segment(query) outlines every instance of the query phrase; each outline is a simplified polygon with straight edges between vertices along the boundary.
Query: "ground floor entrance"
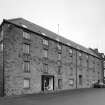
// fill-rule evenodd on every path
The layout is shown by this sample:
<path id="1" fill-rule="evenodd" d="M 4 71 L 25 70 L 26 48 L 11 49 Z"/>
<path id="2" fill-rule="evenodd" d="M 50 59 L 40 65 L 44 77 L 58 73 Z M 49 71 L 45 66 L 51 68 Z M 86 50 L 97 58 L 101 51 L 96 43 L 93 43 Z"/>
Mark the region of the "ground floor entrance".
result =
<path id="1" fill-rule="evenodd" d="M 42 83 L 42 91 L 50 91 L 54 90 L 54 76 L 52 75 L 42 75 L 41 79 Z"/>

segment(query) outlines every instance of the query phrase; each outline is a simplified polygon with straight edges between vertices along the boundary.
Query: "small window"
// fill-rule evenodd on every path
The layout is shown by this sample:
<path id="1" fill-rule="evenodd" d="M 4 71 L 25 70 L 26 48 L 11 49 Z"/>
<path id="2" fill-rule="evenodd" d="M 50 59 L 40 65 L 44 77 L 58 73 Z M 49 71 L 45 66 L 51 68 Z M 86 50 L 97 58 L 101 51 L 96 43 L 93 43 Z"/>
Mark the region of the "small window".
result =
<path id="1" fill-rule="evenodd" d="M 48 64 L 43 64 L 43 72 L 48 72 Z"/>
<path id="2" fill-rule="evenodd" d="M 1 33 L 0 40 L 3 40 L 3 35 L 4 33 L 2 29 Z"/>
<path id="3" fill-rule="evenodd" d="M 30 39 L 30 34 L 26 32 L 23 31 L 23 38 L 28 39 Z"/>
<path id="4" fill-rule="evenodd" d="M 58 88 L 61 89 L 63 85 L 62 83 L 62 79 L 58 79 Z"/>
<path id="5" fill-rule="evenodd" d="M 0 44 L 1 50 L 2 52 L 3 50 L 3 43 Z"/>
<path id="6" fill-rule="evenodd" d="M 58 60 L 61 60 L 61 55 L 62 54 L 58 53 Z"/>
<path id="7" fill-rule="evenodd" d="M 60 43 L 58 43 L 57 46 L 58 50 L 61 50 L 62 48 Z"/>
<path id="8" fill-rule="evenodd" d="M 29 44 L 25 44 L 24 42 L 23 47 L 23 51 L 24 53 L 28 53 L 29 55 L 29 49 L 30 45 Z"/>
<path id="9" fill-rule="evenodd" d="M 69 54 L 72 54 L 73 52 L 73 51 L 70 47 L 69 49 Z"/>
<path id="10" fill-rule="evenodd" d="M 105 67 L 105 60 L 104 62 L 104 69 Z M 99 66 L 99 63 L 98 64 Z"/>
<path id="11" fill-rule="evenodd" d="M 58 66 L 58 74 L 61 74 L 61 66 Z"/>
<path id="12" fill-rule="evenodd" d="M 86 57 L 87 61 L 89 58 L 89 56 L 87 54 Z"/>
<path id="13" fill-rule="evenodd" d="M 24 68 L 24 72 L 30 72 L 30 62 L 28 61 L 24 61 L 23 68 Z"/>
<path id="14" fill-rule="evenodd" d="M 80 58 L 82 55 L 82 53 L 80 52 L 78 54 Z"/>
<path id="15" fill-rule="evenodd" d="M 73 67 L 70 67 L 70 76 L 74 75 L 73 74 Z"/>
<path id="16" fill-rule="evenodd" d="M 27 28 L 28 28 L 26 25 L 22 24 L 22 27 Z"/>
<path id="17" fill-rule="evenodd" d="M 74 79 L 69 79 L 69 85 L 72 86 L 74 85 Z"/>
<path id="18" fill-rule="evenodd" d="M 60 68 L 61 65 L 61 61 L 57 60 L 59 61 L 57 63 Z"/>
<path id="19" fill-rule="evenodd" d="M 48 58 L 48 50 L 43 50 L 43 57 Z"/>
<path id="20" fill-rule="evenodd" d="M 24 88 L 30 88 L 30 79 L 29 78 L 25 78 L 24 81 Z"/>
<path id="21" fill-rule="evenodd" d="M 46 34 L 42 32 L 41 34 L 45 36 L 48 36 Z"/>
<path id="22" fill-rule="evenodd" d="M 104 78 L 105 76 L 105 69 L 104 71 Z"/>
<path id="23" fill-rule="evenodd" d="M 48 46 L 48 40 L 47 39 L 43 39 L 43 44 Z"/>

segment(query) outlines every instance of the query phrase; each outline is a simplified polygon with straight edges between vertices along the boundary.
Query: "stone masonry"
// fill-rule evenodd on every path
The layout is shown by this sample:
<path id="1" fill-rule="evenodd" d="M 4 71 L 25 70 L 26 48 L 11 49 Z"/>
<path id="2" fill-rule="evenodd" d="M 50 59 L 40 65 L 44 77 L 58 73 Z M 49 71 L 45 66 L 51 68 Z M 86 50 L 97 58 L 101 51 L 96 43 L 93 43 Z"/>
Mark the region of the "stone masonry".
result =
<path id="1" fill-rule="evenodd" d="M 58 70 L 58 52 L 57 45 L 59 42 L 56 41 L 48 38 L 46 36 L 40 35 L 36 33 L 24 28 L 8 22 L 4 22 L 0 31 L 0 33 L 3 29 L 3 40 L 2 38 L 4 50 L 0 52 L 0 94 L 2 94 L 3 88 L 3 82 L 4 84 L 4 95 L 8 96 L 11 95 L 19 95 L 24 94 L 39 93 L 43 91 L 41 89 L 42 85 L 41 76 L 46 74 L 43 70 L 43 63 L 46 62 L 48 66 L 48 70 L 47 75 L 53 75 L 54 77 L 54 90 L 52 91 L 56 91 L 68 89 L 83 88 L 88 88 L 92 87 L 92 83 L 97 81 L 101 79 L 101 71 L 102 67 L 101 66 L 101 62 L 100 58 L 99 58 L 94 55 L 89 54 L 65 44 L 59 43 L 61 44 L 61 61 L 60 59 L 61 65 L 61 72 L 59 75 Z M 23 44 L 26 43 L 30 46 L 29 51 L 28 58 L 27 58 L 30 62 L 30 72 L 24 72 L 23 65 L 24 59 L 26 59 L 26 56 L 23 51 Z M 43 56 L 43 39 L 47 38 L 48 41 L 48 47 L 47 49 L 48 53 L 48 59 L 44 59 Z M 24 78 L 29 78 L 30 80 L 30 88 L 28 89 L 24 89 L 23 87 Z M 29 40 L 23 38 L 23 32 L 26 32 L 31 35 Z M 59 90 L 58 85 L 58 79 L 62 79 L 62 86 Z M 71 55 L 70 56 L 69 50 L 71 47 L 72 51 Z M 82 78 L 82 84 L 80 84 L 80 82 L 79 78 Z M 73 84 L 70 84 L 71 79 L 73 82 Z M 3 81 L 3 77 L 4 75 L 4 79 Z"/>

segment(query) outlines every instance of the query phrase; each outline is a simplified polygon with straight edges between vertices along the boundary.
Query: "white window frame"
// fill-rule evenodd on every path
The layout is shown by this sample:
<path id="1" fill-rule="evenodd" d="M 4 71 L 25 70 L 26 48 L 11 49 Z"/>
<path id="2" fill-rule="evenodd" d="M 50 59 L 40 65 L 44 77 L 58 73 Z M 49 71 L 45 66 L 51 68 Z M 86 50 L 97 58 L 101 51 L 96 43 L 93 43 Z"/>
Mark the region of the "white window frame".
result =
<path id="1" fill-rule="evenodd" d="M 63 85 L 63 80 L 62 79 L 58 79 L 58 88 L 61 89 L 62 89 Z"/>
<path id="2" fill-rule="evenodd" d="M 43 63 L 43 72 L 48 72 L 48 64 Z"/>
<path id="3" fill-rule="evenodd" d="M 48 40 L 47 39 L 43 39 L 43 45 L 47 45 L 48 47 Z"/>
<path id="4" fill-rule="evenodd" d="M 69 85 L 74 85 L 74 79 L 69 79 Z"/>
<path id="5" fill-rule="evenodd" d="M 30 45 L 25 43 L 23 45 L 23 52 L 29 54 L 30 50 Z"/>
<path id="6" fill-rule="evenodd" d="M 78 54 L 80 58 L 82 55 L 82 53 L 80 52 Z"/>
<path id="7" fill-rule="evenodd" d="M 58 50 L 61 50 L 62 48 L 62 47 L 60 43 L 58 43 L 57 46 Z"/>
<path id="8" fill-rule="evenodd" d="M 73 53 L 73 49 L 71 48 L 69 48 L 69 54 L 72 54 Z"/>
<path id="9" fill-rule="evenodd" d="M 30 39 L 30 34 L 27 32 L 23 31 L 23 38 L 28 39 Z"/>
<path id="10" fill-rule="evenodd" d="M 58 60 L 61 60 L 61 53 L 58 53 Z"/>
<path id="11" fill-rule="evenodd" d="M 3 41 L 0 45 L 1 49 L 2 52 L 3 50 Z"/>
<path id="12" fill-rule="evenodd" d="M 28 78 L 24 78 L 23 84 L 24 82 L 24 87 L 25 89 L 30 88 L 30 79 Z"/>
<path id="13" fill-rule="evenodd" d="M 43 50 L 43 57 L 48 58 L 48 50 L 44 49 Z"/>
<path id="14" fill-rule="evenodd" d="M 30 61 L 24 61 L 23 66 L 24 73 L 25 72 L 30 72 Z"/>

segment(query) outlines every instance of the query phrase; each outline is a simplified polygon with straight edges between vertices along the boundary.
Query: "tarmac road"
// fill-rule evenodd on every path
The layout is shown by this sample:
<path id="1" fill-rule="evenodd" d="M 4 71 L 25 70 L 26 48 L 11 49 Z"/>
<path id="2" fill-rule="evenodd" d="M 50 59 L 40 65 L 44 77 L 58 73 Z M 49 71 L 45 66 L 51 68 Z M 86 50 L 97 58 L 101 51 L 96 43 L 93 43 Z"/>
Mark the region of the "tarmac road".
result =
<path id="1" fill-rule="evenodd" d="M 105 88 L 100 89 L 100 88 L 98 89 L 84 89 L 70 90 L 57 93 L 53 94 L 45 94 L 47 95 L 40 94 L 24 95 L 24 96 L 8 97 L 0 98 L 0 105 L 105 105 Z"/>

